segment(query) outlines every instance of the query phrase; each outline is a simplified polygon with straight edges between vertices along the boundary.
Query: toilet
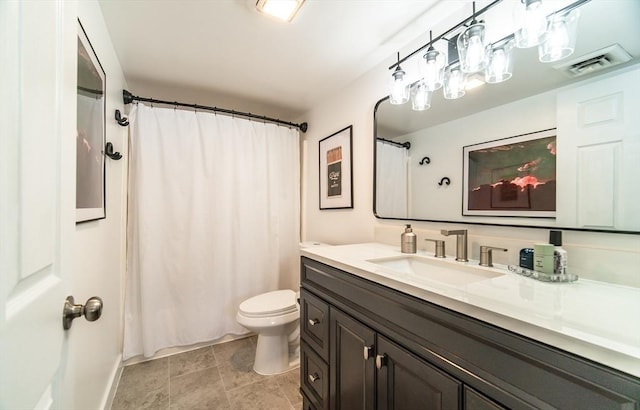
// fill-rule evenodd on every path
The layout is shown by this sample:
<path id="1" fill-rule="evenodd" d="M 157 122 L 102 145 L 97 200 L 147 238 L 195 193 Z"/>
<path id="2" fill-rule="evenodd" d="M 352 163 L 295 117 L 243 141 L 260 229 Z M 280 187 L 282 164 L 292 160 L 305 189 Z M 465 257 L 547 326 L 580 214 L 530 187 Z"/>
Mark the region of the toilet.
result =
<path id="1" fill-rule="evenodd" d="M 270 292 L 251 297 L 240 304 L 237 312 L 236 319 L 239 324 L 258 335 L 256 354 L 254 362 L 254 372 L 263 375 L 272 375 L 285 372 L 299 365 L 299 329 L 300 308 L 298 303 L 299 293 L 289 289 Z M 319 242 L 310 241 L 299 243 L 300 249 L 329 245 Z"/>
<path id="2" fill-rule="evenodd" d="M 255 372 L 262 375 L 272 375 L 285 372 L 298 365 L 299 361 L 297 357 L 290 358 L 290 352 L 293 357 L 298 344 L 300 310 L 297 302 L 298 296 L 293 290 L 288 289 L 269 292 L 249 298 L 240 304 L 236 317 L 238 323 L 258 335 L 254 368 Z"/>

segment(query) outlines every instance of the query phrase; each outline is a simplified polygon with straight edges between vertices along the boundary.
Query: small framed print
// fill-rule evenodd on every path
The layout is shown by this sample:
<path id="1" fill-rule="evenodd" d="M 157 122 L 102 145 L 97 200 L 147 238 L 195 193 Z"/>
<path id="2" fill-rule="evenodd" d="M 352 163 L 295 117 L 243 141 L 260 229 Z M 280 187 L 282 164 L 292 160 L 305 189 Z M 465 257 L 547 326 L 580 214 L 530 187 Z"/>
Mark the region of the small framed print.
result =
<path id="1" fill-rule="evenodd" d="M 328 209 L 342 209 L 353 208 L 353 199 L 352 156 L 352 126 L 349 126 L 319 141 L 319 209 L 323 210 Z"/>

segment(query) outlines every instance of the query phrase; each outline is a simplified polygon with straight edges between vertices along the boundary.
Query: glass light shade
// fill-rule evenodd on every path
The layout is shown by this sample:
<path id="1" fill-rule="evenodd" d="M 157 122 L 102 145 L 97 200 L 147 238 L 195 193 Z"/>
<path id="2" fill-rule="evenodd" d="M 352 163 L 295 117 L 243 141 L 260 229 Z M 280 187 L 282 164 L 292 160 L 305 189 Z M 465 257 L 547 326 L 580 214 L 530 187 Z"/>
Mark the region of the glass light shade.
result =
<path id="1" fill-rule="evenodd" d="M 488 83 L 499 83 L 507 80 L 512 77 L 513 69 L 513 51 L 514 41 L 509 41 L 497 47 L 489 46 L 486 51 L 487 59 L 487 66 L 485 72 L 485 81 Z"/>
<path id="2" fill-rule="evenodd" d="M 569 13 L 562 15 L 554 15 L 549 18 L 548 28 L 543 41 L 538 48 L 540 61 L 545 63 L 557 61 L 566 58 L 574 52 L 577 35 L 577 25 L 579 14 L 579 10 L 575 9 Z"/>
<path id="3" fill-rule="evenodd" d="M 445 69 L 444 76 L 444 90 L 443 94 L 446 99 L 456 99 L 461 97 L 465 95 L 466 79 L 465 75 L 461 70 L 459 66 L 452 67 L 450 66 Z"/>
<path id="4" fill-rule="evenodd" d="M 514 33 L 517 48 L 528 48 L 538 45 L 543 39 L 544 34 L 547 28 L 547 21 L 545 13 L 542 7 L 542 0 L 522 0 L 523 5 L 518 7 L 515 11 L 514 16 L 514 20 L 516 29 Z"/>
<path id="5" fill-rule="evenodd" d="M 442 87 L 443 83 L 445 60 L 444 54 L 430 47 L 428 51 L 423 55 L 423 59 L 421 61 L 421 70 L 426 86 L 429 91 L 434 91 Z"/>
<path id="6" fill-rule="evenodd" d="M 426 82 L 422 78 L 415 86 L 413 90 L 412 103 L 412 109 L 416 111 L 423 111 L 429 109 L 431 105 L 431 100 L 432 92 L 428 88 Z"/>
<path id="7" fill-rule="evenodd" d="M 388 89 L 389 89 L 390 103 L 398 105 L 403 104 L 409 101 L 410 95 L 410 88 L 406 77 L 406 73 L 398 65 L 392 75 L 389 82 Z"/>
<path id="8" fill-rule="evenodd" d="M 465 73 L 473 73 L 484 70 L 485 66 L 485 49 L 487 45 L 485 41 L 485 26 L 483 22 L 475 22 L 458 36 L 457 45 L 461 70 Z"/>

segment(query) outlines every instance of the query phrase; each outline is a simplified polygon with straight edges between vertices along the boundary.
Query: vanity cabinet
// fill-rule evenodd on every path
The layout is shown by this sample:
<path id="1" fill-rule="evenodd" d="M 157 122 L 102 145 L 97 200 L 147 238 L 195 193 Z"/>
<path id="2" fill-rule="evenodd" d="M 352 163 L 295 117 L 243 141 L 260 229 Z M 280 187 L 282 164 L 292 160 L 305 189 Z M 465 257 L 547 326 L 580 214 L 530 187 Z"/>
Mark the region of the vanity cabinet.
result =
<path id="1" fill-rule="evenodd" d="M 301 263 L 301 384 L 305 409 L 470 409 L 479 410 L 516 409 L 640 409 L 640 383 L 639 379 L 467 316 L 302 256 Z"/>

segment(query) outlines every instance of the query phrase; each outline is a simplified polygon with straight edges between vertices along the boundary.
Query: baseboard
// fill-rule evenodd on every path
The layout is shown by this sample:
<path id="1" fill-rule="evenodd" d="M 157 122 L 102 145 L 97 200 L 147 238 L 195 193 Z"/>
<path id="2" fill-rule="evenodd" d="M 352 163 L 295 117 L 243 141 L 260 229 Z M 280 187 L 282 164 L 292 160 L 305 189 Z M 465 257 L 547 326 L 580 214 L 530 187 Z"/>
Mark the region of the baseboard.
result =
<path id="1" fill-rule="evenodd" d="M 122 374 L 123 368 L 122 359 L 122 355 L 120 354 L 114 364 L 111 374 L 111 385 L 108 391 L 106 391 L 102 401 L 102 405 L 100 408 L 104 410 L 110 410 L 112 406 L 118 386 Z"/>

